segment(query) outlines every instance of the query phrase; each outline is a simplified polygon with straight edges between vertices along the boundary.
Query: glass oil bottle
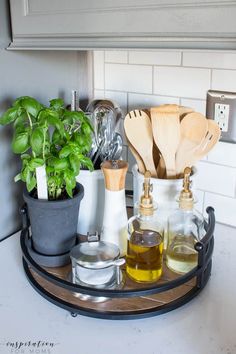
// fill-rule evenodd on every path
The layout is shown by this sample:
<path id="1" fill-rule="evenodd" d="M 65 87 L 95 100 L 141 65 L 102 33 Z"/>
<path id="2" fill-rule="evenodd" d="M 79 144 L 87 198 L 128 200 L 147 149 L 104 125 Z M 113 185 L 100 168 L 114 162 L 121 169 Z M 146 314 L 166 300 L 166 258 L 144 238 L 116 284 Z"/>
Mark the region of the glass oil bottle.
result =
<path id="1" fill-rule="evenodd" d="M 156 281 L 161 277 L 162 271 L 163 249 L 163 229 L 156 219 L 155 212 L 156 207 L 154 205 L 152 197 L 150 194 L 152 189 L 150 182 L 151 173 L 147 170 L 144 177 L 143 191 L 144 190 L 143 194 L 141 197 L 138 209 L 138 214 L 130 218 L 128 222 L 128 240 L 126 262 L 126 272 L 130 278 L 137 282 L 144 283 L 151 283 Z"/>
<path id="2" fill-rule="evenodd" d="M 184 171 L 183 188 L 178 199 L 179 207 L 173 214 L 171 214 L 168 220 L 168 240 L 166 254 L 166 263 L 169 269 L 180 274 L 183 274 L 188 272 L 198 265 L 198 254 L 195 248 L 195 244 L 204 236 L 204 219 L 202 215 L 194 209 L 194 203 L 195 203 L 192 192 L 190 188 L 191 183 L 190 178 L 192 168 L 186 167 Z"/>

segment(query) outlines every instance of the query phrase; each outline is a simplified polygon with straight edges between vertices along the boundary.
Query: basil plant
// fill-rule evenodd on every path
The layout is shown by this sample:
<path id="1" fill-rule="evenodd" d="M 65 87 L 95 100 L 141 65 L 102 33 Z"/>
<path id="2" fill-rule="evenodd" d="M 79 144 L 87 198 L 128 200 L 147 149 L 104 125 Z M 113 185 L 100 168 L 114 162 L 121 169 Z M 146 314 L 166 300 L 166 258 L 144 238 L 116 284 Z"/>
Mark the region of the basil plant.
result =
<path id="1" fill-rule="evenodd" d="M 71 111 L 65 108 L 64 101 L 59 98 L 51 100 L 48 108 L 32 97 L 25 96 L 17 98 L 13 104 L 0 118 L 0 124 L 5 125 L 12 124 L 14 128 L 14 133 L 12 143 L 12 149 L 14 153 L 21 155 L 22 165 L 21 172 L 15 177 L 15 181 L 21 180 L 26 183 L 27 190 L 30 192 L 36 189 L 36 168 L 40 166 L 45 165 L 47 177 L 48 195 L 50 200 L 62 199 L 68 197 L 73 197 L 73 193 L 76 186 L 76 176 L 79 174 L 80 168 L 93 169 L 92 161 L 86 156 L 91 148 L 93 129 L 88 118 L 82 111 Z"/>

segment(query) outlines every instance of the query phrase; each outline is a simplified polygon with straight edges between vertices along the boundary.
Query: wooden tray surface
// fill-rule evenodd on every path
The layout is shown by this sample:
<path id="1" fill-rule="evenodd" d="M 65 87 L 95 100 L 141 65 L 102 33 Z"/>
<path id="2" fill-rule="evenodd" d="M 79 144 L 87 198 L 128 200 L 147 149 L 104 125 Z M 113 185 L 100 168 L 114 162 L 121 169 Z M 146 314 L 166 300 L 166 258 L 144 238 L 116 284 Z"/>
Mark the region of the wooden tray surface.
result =
<path id="1" fill-rule="evenodd" d="M 88 309 L 103 313 L 105 312 L 120 313 L 124 313 L 132 311 L 138 311 L 155 309 L 171 302 L 187 294 L 196 284 L 196 277 L 188 282 L 173 289 L 152 295 L 134 297 L 108 298 L 103 302 L 95 302 L 88 299 L 85 300 L 78 297 L 78 294 L 58 286 L 47 280 L 38 274 L 31 268 L 30 269 L 31 274 L 37 283 L 45 290 L 59 299 L 67 302 L 72 305 L 78 306 L 83 309 Z M 48 272 L 56 276 L 61 279 L 67 280 L 71 272 L 71 265 L 58 268 L 43 268 Z M 132 281 L 125 273 L 124 268 L 122 271 L 125 278 L 125 283 L 122 289 L 134 289 L 136 290 L 148 287 L 146 283 L 145 285 Z M 180 276 L 172 272 L 164 265 L 162 277 L 156 284 L 163 284 L 179 277 Z M 149 285 L 151 286 L 155 285 L 155 282 Z"/>

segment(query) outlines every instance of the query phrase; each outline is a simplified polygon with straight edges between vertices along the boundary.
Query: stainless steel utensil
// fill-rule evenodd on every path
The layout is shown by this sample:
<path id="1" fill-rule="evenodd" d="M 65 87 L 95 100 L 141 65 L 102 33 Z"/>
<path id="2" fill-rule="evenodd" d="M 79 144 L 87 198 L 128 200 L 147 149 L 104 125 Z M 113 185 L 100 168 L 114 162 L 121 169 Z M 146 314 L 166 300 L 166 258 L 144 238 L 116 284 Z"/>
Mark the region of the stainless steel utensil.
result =
<path id="1" fill-rule="evenodd" d="M 96 110 L 94 109 L 101 108 L 104 106 L 109 107 L 114 111 L 115 121 L 115 127 L 116 127 L 118 123 L 123 116 L 123 113 L 119 105 L 115 101 L 106 99 L 95 99 L 91 101 L 87 107 L 86 111 L 93 113 Z"/>
<path id="2" fill-rule="evenodd" d="M 123 140 L 122 136 L 118 133 L 115 133 L 113 139 L 111 143 L 111 150 L 108 155 L 108 160 L 119 160 L 122 154 L 123 146 Z"/>

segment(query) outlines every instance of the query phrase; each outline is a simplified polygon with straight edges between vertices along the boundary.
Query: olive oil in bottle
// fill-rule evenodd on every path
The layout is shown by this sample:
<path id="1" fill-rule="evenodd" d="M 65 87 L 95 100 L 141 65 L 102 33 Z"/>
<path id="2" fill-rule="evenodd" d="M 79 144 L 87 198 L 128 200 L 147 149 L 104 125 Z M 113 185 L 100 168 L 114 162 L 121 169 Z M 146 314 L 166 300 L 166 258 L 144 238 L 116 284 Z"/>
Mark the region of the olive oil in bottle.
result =
<path id="1" fill-rule="evenodd" d="M 163 249 L 163 230 L 154 215 L 154 207 L 152 198 L 150 195 L 151 186 L 149 181 L 151 176 L 149 171 L 145 172 L 144 195 L 142 195 L 139 206 L 139 213 L 128 220 L 128 243 L 126 261 L 126 272 L 130 278 L 138 282 L 145 283 L 149 283 L 157 281 L 161 277 L 162 271 Z"/>
<path id="2" fill-rule="evenodd" d="M 162 273 L 162 264 L 163 242 L 162 236 L 158 232 L 149 230 L 140 230 L 138 231 L 134 231 L 128 243 L 127 258 L 126 257 L 127 268 L 127 272 L 130 277 L 135 280 L 139 282 L 151 282 L 155 281 L 159 279 Z"/>
<path id="3" fill-rule="evenodd" d="M 194 203 L 194 199 L 190 188 L 191 180 L 190 182 L 191 168 L 185 167 L 184 174 L 183 189 L 180 194 L 179 200 L 179 208 L 172 214 L 170 216 L 168 220 L 168 241 L 166 253 L 166 264 L 171 270 L 177 273 L 183 274 L 188 272 L 198 265 L 198 254 L 195 248 L 196 242 L 200 241 L 204 232 L 204 219 L 202 215 L 193 209 Z"/>
<path id="4" fill-rule="evenodd" d="M 169 239 L 167 252 L 166 257 L 167 264 L 170 269 L 176 272 L 180 273 L 184 273 L 188 272 L 192 269 L 197 265 L 198 257 L 197 251 L 193 248 L 196 242 L 196 238 L 192 235 L 174 234 L 169 234 Z"/>

